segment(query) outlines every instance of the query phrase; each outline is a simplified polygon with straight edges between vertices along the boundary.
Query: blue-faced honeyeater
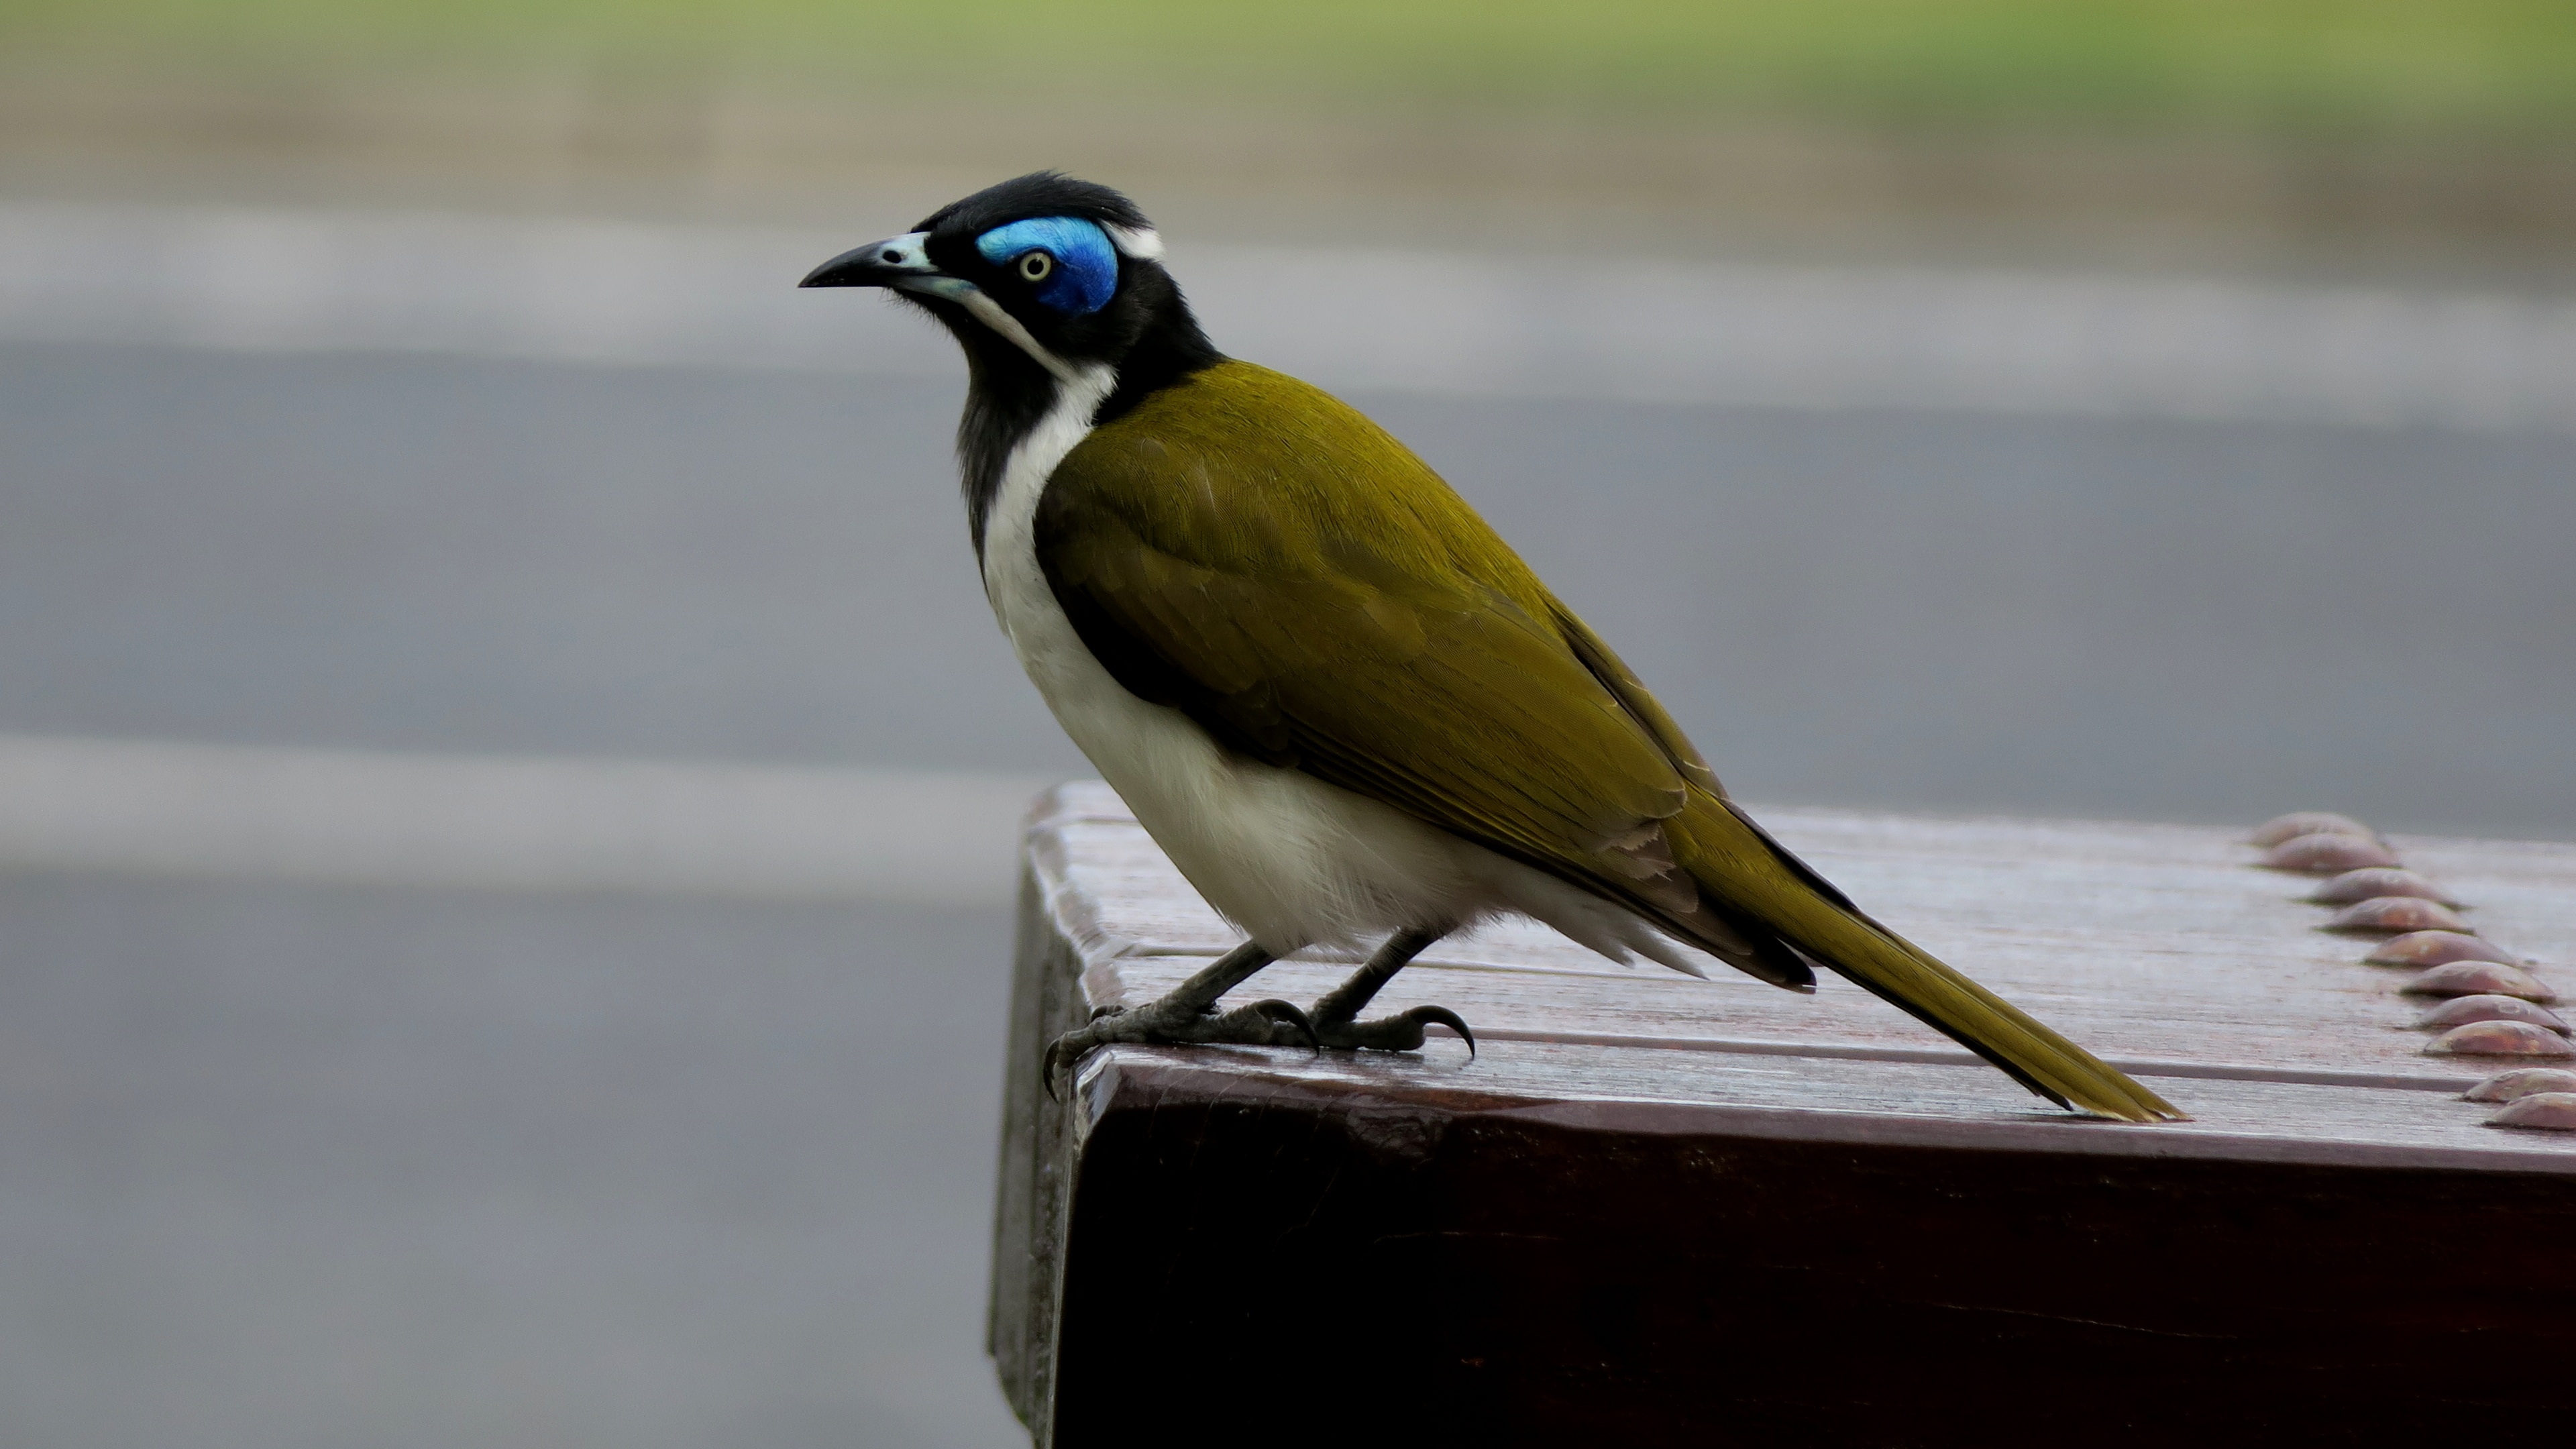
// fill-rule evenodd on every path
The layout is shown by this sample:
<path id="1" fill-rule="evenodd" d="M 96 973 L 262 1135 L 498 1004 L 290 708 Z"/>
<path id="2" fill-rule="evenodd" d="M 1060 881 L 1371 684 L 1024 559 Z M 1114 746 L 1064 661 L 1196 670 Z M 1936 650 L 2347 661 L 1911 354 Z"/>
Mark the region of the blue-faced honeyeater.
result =
<path id="1" fill-rule="evenodd" d="M 971 378 L 958 440 L 970 532 L 996 618 L 1055 716 L 1185 877 L 1249 940 L 1159 1001 L 1099 1018 L 1056 1042 L 1047 1072 L 1106 1042 L 1237 1042 L 1412 1050 L 1434 1022 L 1468 1035 L 1466 1022 L 1434 1005 L 1370 1021 L 1358 1013 L 1395 972 L 1436 940 L 1497 916 L 1526 915 L 1617 961 L 1641 956 L 1696 975 L 1694 949 L 1783 988 L 1811 990 L 1818 966 L 1836 971 L 1944 1033 L 2056 1104 L 2141 1122 L 2180 1115 L 2154 1094 L 1872 919 L 1735 805 L 1676 722 L 1621 661 L 1439 476 L 1370 419 L 1311 385 L 1216 351 L 1164 266 L 1160 237 L 1129 199 L 1103 186 L 1036 172 L 947 205 L 907 233 L 835 256 L 802 285 L 885 288 L 932 314 L 963 346 Z M 1308 1011 L 1274 1000 L 1219 1013 L 1218 1000 L 1272 960 L 1310 947 L 1368 948 L 1367 965 Z"/>

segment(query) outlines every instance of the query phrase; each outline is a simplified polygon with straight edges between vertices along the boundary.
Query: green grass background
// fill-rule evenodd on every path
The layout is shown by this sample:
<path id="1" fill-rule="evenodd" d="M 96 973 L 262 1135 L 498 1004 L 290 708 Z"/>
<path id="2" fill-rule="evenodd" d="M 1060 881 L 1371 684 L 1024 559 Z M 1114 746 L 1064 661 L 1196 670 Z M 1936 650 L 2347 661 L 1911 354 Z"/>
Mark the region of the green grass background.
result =
<path id="1" fill-rule="evenodd" d="M 0 66 L 135 85 L 183 80 L 279 87 L 546 83 L 774 91 L 782 95 L 1045 99 L 1406 112 L 1507 113 L 1705 125 L 1761 117 L 1860 125 L 2207 131 L 2334 138 L 2552 141 L 2576 132 L 2576 0 L 1819 0 L 1536 4 L 1525 0 L 1213 4 L 1158 0 L 915 0 L 901 5 L 812 0 L 11 0 L 0 6 Z"/>

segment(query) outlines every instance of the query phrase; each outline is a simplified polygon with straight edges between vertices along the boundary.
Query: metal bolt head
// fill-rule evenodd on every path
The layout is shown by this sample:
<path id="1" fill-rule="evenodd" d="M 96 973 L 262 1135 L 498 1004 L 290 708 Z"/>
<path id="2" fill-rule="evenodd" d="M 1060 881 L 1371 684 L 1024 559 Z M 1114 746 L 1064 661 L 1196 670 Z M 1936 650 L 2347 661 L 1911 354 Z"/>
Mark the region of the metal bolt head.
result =
<path id="1" fill-rule="evenodd" d="M 2337 913 L 2320 928 L 2328 931 L 2406 933 L 2424 930 L 2441 930 L 2468 933 L 2468 923 L 2448 908 L 2430 900 L 2409 896 L 2388 896 L 2358 902 Z"/>
<path id="2" fill-rule="evenodd" d="M 2576 1057 L 2576 1044 L 2545 1028 L 2515 1021 L 2481 1021 L 2452 1028 L 2424 1048 L 2424 1054 L 2541 1057 Z"/>
<path id="3" fill-rule="evenodd" d="M 2518 1098 L 2487 1120 L 2488 1126 L 2558 1131 L 2576 1131 L 2576 1092 L 2543 1092 Z"/>
<path id="4" fill-rule="evenodd" d="M 2274 869 L 2313 874 L 2338 874 L 2367 867 L 2393 867 L 2400 864 L 2396 856 L 2386 845 L 2367 837 L 2333 833 L 2311 833 L 2292 838 L 2270 848 L 2263 863 Z"/>
<path id="5" fill-rule="evenodd" d="M 2564 1035 L 2572 1033 L 2567 1023 L 2543 1006 L 2517 997 L 2492 994 L 2479 994 L 2453 998 L 2425 1013 L 2415 1023 L 2417 1028 L 2439 1030 L 2481 1021 L 2495 1020 L 2524 1022 Z"/>
<path id="6" fill-rule="evenodd" d="M 2552 1003 L 2557 999 L 2549 987 L 2532 974 L 2515 967 L 2489 962 L 2461 961 L 2432 969 L 2401 986 L 2402 994 L 2447 997 L 2457 997 L 2489 994 L 2516 997 L 2533 1002 Z"/>
<path id="7" fill-rule="evenodd" d="M 2461 931 L 2428 930 L 2402 935 L 2381 943 L 2365 960 L 2368 964 L 2413 967 L 2439 966 L 2459 961 L 2481 961 L 2512 965 L 2511 955 L 2503 948 L 2478 936 Z"/>
<path id="8" fill-rule="evenodd" d="M 2376 839 L 2376 832 L 2351 817 L 2330 812 L 2304 811 L 2278 816 L 2258 827 L 2249 838 L 2249 844 L 2267 848 L 2302 835 L 2323 833 L 2348 835 Z"/>
<path id="9" fill-rule="evenodd" d="M 2375 867 L 2346 872 L 2327 881 L 2305 899 L 2316 904 L 2344 905 L 2377 898 L 2414 897 L 2450 906 L 2459 905 L 2440 885 L 2414 872 L 2400 868 Z"/>
<path id="10" fill-rule="evenodd" d="M 2519 1068 L 2498 1073 L 2483 1080 L 2463 1094 L 2465 1100 L 2484 1102 L 2506 1102 L 2543 1092 L 2576 1093 L 2576 1071 L 2556 1068 Z"/>

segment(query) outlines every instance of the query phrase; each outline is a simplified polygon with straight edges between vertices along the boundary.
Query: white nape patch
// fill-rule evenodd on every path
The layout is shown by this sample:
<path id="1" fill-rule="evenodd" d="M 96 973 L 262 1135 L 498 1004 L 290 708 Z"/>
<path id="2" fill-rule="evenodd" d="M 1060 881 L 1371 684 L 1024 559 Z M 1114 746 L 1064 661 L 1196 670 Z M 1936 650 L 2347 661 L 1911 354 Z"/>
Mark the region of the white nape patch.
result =
<path id="1" fill-rule="evenodd" d="M 1141 260 L 1160 260 L 1165 254 L 1164 244 L 1157 230 L 1150 228 L 1133 228 L 1102 222 L 1102 228 L 1122 255 Z"/>
<path id="2" fill-rule="evenodd" d="M 1055 469 L 1091 430 L 1090 418 L 1117 383 L 1114 370 L 1095 365 L 1084 368 L 1006 461 L 984 538 L 983 580 L 997 620 L 1054 715 L 1185 878 L 1222 914 L 1275 956 L 1312 946 L 1358 949 L 1399 928 L 1466 928 L 1501 912 L 1528 915 L 1618 962 L 1640 955 L 1700 975 L 1693 956 L 1633 914 L 1366 797 L 1305 775 L 1230 754 L 1180 710 L 1147 703 L 1121 686 L 1081 642 L 1035 557 L 1033 515 Z"/>

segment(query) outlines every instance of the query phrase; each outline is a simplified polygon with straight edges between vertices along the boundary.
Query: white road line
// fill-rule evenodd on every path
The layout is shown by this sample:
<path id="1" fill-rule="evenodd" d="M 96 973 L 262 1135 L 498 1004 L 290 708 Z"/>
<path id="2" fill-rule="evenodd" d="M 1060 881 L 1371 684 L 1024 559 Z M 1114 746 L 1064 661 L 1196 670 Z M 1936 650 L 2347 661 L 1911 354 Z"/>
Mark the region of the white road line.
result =
<path id="1" fill-rule="evenodd" d="M 564 758 L 475 757 L 13 736 L 0 736 L 0 869 L 35 869 L 523 891 L 617 891 L 801 900 L 868 899 L 940 905 L 1005 905 L 1013 892 L 1022 816 L 1047 781 L 1031 778 Z"/>
<path id="2" fill-rule="evenodd" d="M 1171 260 L 1222 347 L 1335 388 L 1808 408 L 1885 407 L 2016 414 L 2268 419 L 2346 425 L 2576 431 L 2576 297 L 2271 285 L 2228 280 L 1907 268 L 1803 268 L 1592 256 L 1554 260 L 1467 255 L 1194 247 L 1179 241 Z M 259 351 L 417 351 L 646 365 L 683 364 L 956 377 L 954 350 L 926 326 L 860 295 L 795 293 L 794 279 L 861 237 L 813 232 L 374 212 L 17 203 L 0 204 L 0 340 L 104 341 Z"/>

